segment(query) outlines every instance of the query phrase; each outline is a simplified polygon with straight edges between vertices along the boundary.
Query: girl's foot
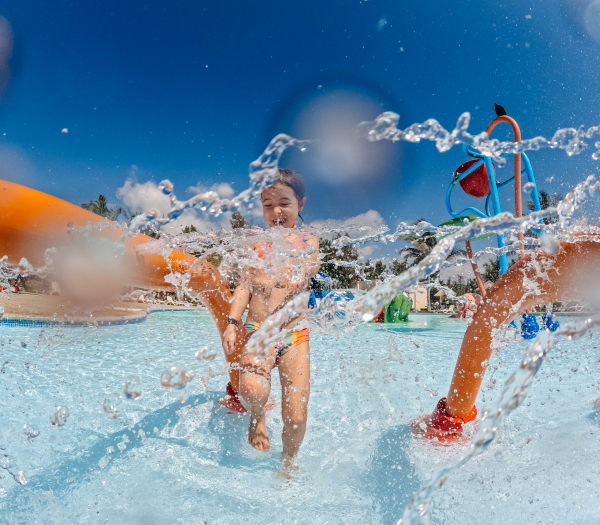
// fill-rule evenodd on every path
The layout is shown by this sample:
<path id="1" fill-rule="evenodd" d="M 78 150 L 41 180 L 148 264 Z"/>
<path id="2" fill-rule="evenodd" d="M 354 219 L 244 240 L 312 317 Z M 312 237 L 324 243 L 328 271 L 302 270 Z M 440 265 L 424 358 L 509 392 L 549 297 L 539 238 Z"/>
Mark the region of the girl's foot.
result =
<path id="1" fill-rule="evenodd" d="M 295 473 L 299 471 L 299 467 L 295 463 L 295 457 L 289 456 L 288 454 L 282 453 L 281 456 L 281 461 L 283 465 L 277 475 L 278 478 L 288 480 L 292 479 Z"/>
<path id="2" fill-rule="evenodd" d="M 248 436 L 248 443 L 254 448 L 260 451 L 268 451 L 270 448 L 270 444 L 266 424 L 266 419 L 265 414 L 255 419 L 251 414 Z"/>

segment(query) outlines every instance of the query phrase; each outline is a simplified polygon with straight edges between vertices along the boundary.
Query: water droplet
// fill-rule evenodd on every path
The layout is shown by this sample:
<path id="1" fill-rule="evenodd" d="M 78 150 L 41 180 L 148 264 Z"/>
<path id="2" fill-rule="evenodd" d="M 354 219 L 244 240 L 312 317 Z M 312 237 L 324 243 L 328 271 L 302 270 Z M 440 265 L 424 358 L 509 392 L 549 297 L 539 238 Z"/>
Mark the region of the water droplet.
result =
<path id="1" fill-rule="evenodd" d="M 161 191 L 166 195 L 170 195 L 173 192 L 174 188 L 173 184 L 168 180 L 164 180 L 159 183 L 158 188 Z"/>
<path id="2" fill-rule="evenodd" d="M 125 443 L 123 442 L 119 442 L 117 445 L 117 447 L 121 452 L 125 450 L 127 447 Z"/>
<path id="3" fill-rule="evenodd" d="M 536 186 L 535 183 L 531 182 L 527 182 L 523 187 L 523 191 L 528 192 L 530 192 L 534 190 Z"/>
<path id="4" fill-rule="evenodd" d="M 137 400 L 141 397 L 142 393 L 139 377 L 137 376 L 130 376 L 126 381 L 124 389 L 124 395 L 129 399 Z"/>
<path id="5" fill-rule="evenodd" d="M 107 454 L 114 454 L 115 452 L 115 448 L 113 446 L 109 446 L 108 448 L 107 446 Z"/>
<path id="6" fill-rule="evenodd" d="M 7 496 L 7 492 L 5 488 L 4 487 L 0 487 L 0 498 L 6 497 Z"/>
<path id="7" fill-rule="evenodd" d="M 27 343 L 23 341 L 20 342 L 22 343 L 20 343 L 23 348 L 26 348 L 27 347 Z"/>
<path id="8" fill-rule="evenodd" d="M 118 393 L 114 393 L 105 398 L 103 405 L 103 409 L 111 418 L 116 419 L 118 418 L 120 414 L 122 398 Z"/>
<path id="9" fill-rule="evenodd" d="M 554 235 L 550 234 L 544 234 L 540 239 L 540 246 L 546 253 L 551 254 L 557 254 L 560 250 L 560 244 Z"/>
<path id="10" fill-rule="evenodd" d="M 25 424 L 23 428 L 23 431 L 30 441 L 33 441 L 33 439 L 39 436 L 40 432 L 38 428 L 34 425 L 29 424 Z"/>
<path id="11" fill-rule="evenodd" d="M 191 381 L 195 376 L 187 373 L 186 370 L 179 366 L 172 366 L 161 374 L 160 382 L 163 387 L 168 388 L 182 389 L 185 388 L 186 384 Z"/>
<path id="12" fill-rule="evenodd" d="M 4 455 L 0 456 L 0 468 L 8 469 L 16 467 L 16 461 L 14 457 L 9 455 Z"/>
<path id="13" fill-rule="evenodd" d="M 209 347 L 203 347 L 197 351 L 195 355 L 196 359 L 198 360 L 211 361 L 215 359 L 217 355 L 217 352 L 213 350 L 212 351 L 207 348 Z"/>
<path id="14" fill-rule="evenodd" d="M 108 456 L 104 456 L 99 460 L 98 464 L 100 467 L 101 468 L 105 468 L 108 466 L 110 459 L 110 457 Z"/>
<path id="15" fill-rule="evenodd" d="M 51 423 L 55 426 L 61 427 L 65 425 L 70 414 L 68 407 L 64 406 L 57 406 L 54 415 L 50 419 Z"/>
<path id="16" fill-rule="evenodd" d="M 13 474 L 13 479 L 18 483 L 22 485 L 26 485 L 28 482 L 28 477 L 23 470 L 19 470 L 14 473 Z"/>

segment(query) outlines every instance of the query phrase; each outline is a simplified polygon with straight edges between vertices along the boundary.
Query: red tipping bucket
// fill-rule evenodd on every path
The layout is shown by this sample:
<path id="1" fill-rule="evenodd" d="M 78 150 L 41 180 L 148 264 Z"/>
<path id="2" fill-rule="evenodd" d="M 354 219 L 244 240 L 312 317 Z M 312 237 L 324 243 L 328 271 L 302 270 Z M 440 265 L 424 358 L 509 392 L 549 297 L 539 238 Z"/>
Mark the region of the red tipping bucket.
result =
<path id="1" fill-rule="evenodd" d="M 462 189 L 469 195 L 478 198 L 485 197 L 490 193 L 490 189 L 487 172 L 487 171 L 484 163 L 459 183 Z M 479 161 L 479 159 L 475 159 L 466 162 L 456 169 L 456 173 L 458 175 L 465 172 L 474 164 Z M 495 166 L 492 164 L 494 171 L 495 176 Z"/>

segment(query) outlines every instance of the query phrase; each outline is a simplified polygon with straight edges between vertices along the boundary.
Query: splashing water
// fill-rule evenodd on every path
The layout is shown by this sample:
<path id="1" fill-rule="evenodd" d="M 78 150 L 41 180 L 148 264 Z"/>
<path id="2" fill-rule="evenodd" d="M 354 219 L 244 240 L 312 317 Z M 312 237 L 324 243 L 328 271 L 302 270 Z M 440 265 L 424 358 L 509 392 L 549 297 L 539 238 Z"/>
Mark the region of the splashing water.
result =
<path id="1" fill-rule="evenodd" d="M 423 140 L 434 141 L 439 152 L 445 152 L 458 144 L 465 144 L 475 149 L 484 155 L 493 158 L 497 163 L 501 164 L 505 162 L 503 156 L 528 151 L 535 151 L 545 148 L 557 148 L 565 150 L 569 156 L 580 153 L 588 146 L 584 139 L 590 139 L 599 134 L 600 126 L 559 129 L 550 140 L 541 136 L 516 142 L 507 141 L 503 142 L 496 139 L 490 139 L 485 131 L 475 136 L 467 132 L 471 117 L 469 112 L 461 114 L 453 131 L 449 132 L 436 119 L 429 119 L 422 123 L 414 123 L 404 130 L 398 129 L 399 115 L 392 112 L 384 112 L 373 121 L 360 123 L 357 127 L 357 133 L 370 141 L 389 140 L 394 142 L 403 140 L 408 142 L 417 143 Z M 594 160 L 600 159 L 600 150 L 591 155 Z"/>
<path id="2" fill-rule="evenodd" d="M 204 361 L 211 361 L 215 359 L 217 355 L 217 353 L 215 350 L 211 350 L 207 347 L 202 347 L 196 352 L 195 357 L 197 360 Z"/>
<path id="3" fill-rule="evenodd" d="M 462 227 L 435 227 L 425 222 L 414 225 L 400 224 L 392 234 L 386 226 L 372 229 L 356 226 L 340 229 L 317 228 L 310 230 L 317 236 L 344 234 L 354 229 L 359 236 L 342 235 L 331 243 L 335 248 L 372 242 L 389 243 L 400 241 L 401 236 L 433 232 L 439 237 L 446 235 L 419 264 L 365 293 L 356 293 L 353 301 L 330 293 L 315 312 L 308 312 L 308 293 L 300 293 L 266 320 L 250 340 L 247 350 L 250 354 L 263 355 L 270 346 L 281 341 L 285 333 L 285 325 L 303 315 L 311 329 L 328 334 L 344 334 L 372 320 L 376 313 L 395 296 L 441 269 L 479 259 L 485 255 L 507 253 L 524 246 L 527 251 L 541 248 L 549 253 L 556 253 L 559 241 L 573 242 L 583 239 L 598 241 L 599 229 L 593 226 L 572 228 L 573 213 L 589 195 L 596 195 L 600 185 L 592 176 L 580 184 L 557 206 L 518 219 L 507 213 L 486 219 L 479 219 Z M 242 231 L 172 235 L 161 232 L 161 239 L 147 243 L 140 248 L 140 253 L 158 253 L 166 256 L 172 249 L 180 249 L 188 253 L 218 254 L 223 258 L 220 270 L 225 277 L 248 267 L 261 269 L 273 276 L 292 259 L 310 259 L 311 250 L 297 250 L 285 239 L 291 230 L 276 228 L 266 231 L 257 228 Z M 583 325 L 566 326 L 554 335 L 543 332 L 526 348 L 520 367 L 506 383 L 496 407 L 484 413 L 479 429 L 469 449 L 459 461 L 441 471 L 412 498 L 400 523 L 428 523 L 432 507 L 431 498 L 453 472 L 471 459 L 483 453 L 493 440 L 497 429 L 512 411 L 522 404 L 543 361 L 558 337 L 578 338 L 598 322 L 597 317 Z M 490 140 L 485 133 L 473 136 L 468 133 L 469 115 L 463 114 L 452 132 L 448 132 L 436 121 L 431 119 L 422 124 L 414 124 L 402 132 L 397 127 L 399 117 L 392 113 L 383 113 L 374 122 L 361 124 L 358 129 L 370 140 L 434 141 L 440 151 L 446 151 L 456 144 L 464 143 L 501 162 L 501 155 L 545 147 L 565 149 L 568 155 L 577 154 L 587 147 L 584 141 L 598 134 L 598 127 L 560 130 L 549 140 L 542 137 L 516 143 Z M 203 193 L 183 202 L 177 200 L 172 183 L 164 180 L 159 187 L 171 200 L 171 210 L 163 220 L 153 212 L 140 215 L 130 226 L 102 223 L 85 229 L 119 228 L 125 238 L 145 227 L 165 224 L 179 217 L 187 208 L 198 207 L 216 216 L 252 202 L 266 186 L 275 180 L 278 159 L 286 148 L 305 143 L 286 135 L 278 135 L 258 160 L 250 165 L 250 188 L 231 199 L 222 199 L 214 192 Z M 486 248 L 471 258 L 447 259 L 455 244 L 486 233 L 506 233 L 507 246 L 503 248 Z M 167 389 L 182 390 L 196 376 L 181 366 L 169 366 L 160 376 L 160 384 Z M 547 234 L 538 239 L 519 240 L 517 234 L 537 225 L 541 220 L 558 215 L 558 223 L 543 226 Z M 5 455 L 0 458 L 0 466 L 8 470 L 19 484 L 27 484 L 27 477 L 12 457 Z M 113 419 L 118 418 L 123 410 L 121 394 L 110 394 L 103 402 L 104 411 Z M 139 399 L 142 392 L 138 378 L 129 377 L 122 392 L 127 399 Z M 258 256 L 255 246 L 261 242 L 269 243 L 277 249 L 268 261 Z M 388 352 L 391 361 L 404 362 L 396 341 L 392 336 L 388 341 Z M 63 426 L 69 415 L 67 407 L 58 407 L 51 421 L 54 426 Z M 198 379 L 204 388 L 210 379 L 228 373 L 226 367 L 221 370 L 210 369 Z M 217 353 L 204 346 L 194 354 L 198 361 L 213 361 Z M 185 292 L 188 276 L 171 275 L 169 282 Z M 364 275 L 360 263 L 334 260 L 329 263 L 356 269 L 357 275 Z M 99 459 L 98 467 L 107 469 L 115 447 Z M 428 382 L 422 387 L 432 397 L 438 393 Z M 497 343 L 506 335 L 505 327 L 494 335 Z M 121 453 L 128 447 L 124 439 L 116 445 Z M 420 345 L 409 337 L 402 337 L 418 350 Z M 30 440 L 40 434 L 26 433 Z M 576 231 L 582 234 L 575 239 L 571 235 Z M 48 252 L 49 263 L 55 254 Z M 41 273 L 48 272 L 49 264 Z M 434 282 L 437 288 L 446 288 Z"/>
<path id="4" fill-rule="evenodd" d="M 484 453 L 493 441 L 499 428 L 509 415 L 522 404 L 527 397 L 532 386 L 535 376 L 558 338 L 565 337 L 569 339 L 577 339 L 585 335 L 592 328 L 600 325 L 600 315 L 582 321 L 566 324 L 553 333 L 545 330 L 539 332 L 535 339 L 524 350 L 520 366 L 509 378 L 504 385 L 499 399 L 491 409 L 485 411 L 480 421 L 479 428 L 468 449 L 460 459 L 453 464 L 442 469 L 412 497 L 405 510 L 403 517 L 398 521 L 398 525 L 429 525 L 433 505 L 431 500 L 436 491 L 441 489 L 451 474 L 472 459 Z"/>
<path id="5" fill-rule="evenodd" d="M 131 224 L 128 231 L 129 235 L 153 224 L 167 224 L 178 217 L 187 209 L 196 207 L 217 216 L 226 211 L 236 211 L 243 203 L 247 203 L 250 210 L 253 206 L 252 201 L 269 185 L 277 181 L 277 168 L 279 159 L 285 150 L 292 146 L 299 146 L 304 152 L 306 141 L 299 140 L 284 134 L 280 134 L 273 138 L 261 156 L 250 164 L 250 187 L 231 199 L 221 198 L 215 190 L 198 194 L 186 201 L 178 201 L 173 192 L 174 188 L 172 183 L 168 180 L 162 181 L 158 188 L 171 198 L 171 209 L 165 218 L 158 218 L 157 212 L 153 211 L 138 216 Z"/>
<path id="6" fill-rule="evenodd" d="M 52 425 L 56 426 L 61 427 L 65 425 L 70 414 L 68 407 L 64 406 L 57 406 L 54 414 L 50 419 Z"/>
<path id="7" fill-rule="evenodd" d="M 136 400 L 140 398 L 142 394 L 141 386 L 140 384 L 140 380 L 138 376 L 130 376 L 127 380 L 124 387 L 124 396 L 129 399 Z"/>
<path id="8" fill-rule="evenodd" d="M 172 366 L 161 374 L 160 381 L 161 385 L 166 388 L 182 389 L 186 387 L 187 383 L 193 380 L 194 376 L 193 374 L 189 374 L 182 366 Z"/>
<path id="9" fill-rule="evenodd" d="M 120 415 L 122 404 L 122 399 L 121 395 L 117 393 L 113 393 L 104 399 L 103 406 L 104 411 L 113 419 L 117 419 Z"/>
<path id="10" fill-rule="evenodd" d="M 23 428 L 23 433 L 27 436 L 29 441 L 33 443 L 33 439 L 39 436 L 40 432 L 37 426 L 29 424 L 25 424 Z"/>

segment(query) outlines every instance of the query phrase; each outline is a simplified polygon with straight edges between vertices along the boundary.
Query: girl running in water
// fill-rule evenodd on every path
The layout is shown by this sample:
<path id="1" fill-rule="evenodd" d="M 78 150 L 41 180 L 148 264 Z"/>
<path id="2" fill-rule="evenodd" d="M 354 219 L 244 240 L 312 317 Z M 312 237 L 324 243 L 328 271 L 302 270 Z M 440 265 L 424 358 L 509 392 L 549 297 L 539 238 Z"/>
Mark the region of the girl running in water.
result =
<path id="1" fill-rule="evenodd" d="M 275 366 L 279 368 L 282 391 L 283 446 L 282 459 L 286 467 L 291 466 L 304 437 L 307 419 L 307 407 L 310 390 L 309 332 L 307 328 L 293 330 L 302 319 L 296 319 L 284 327 L 285 335 L 282 343 L 270 348 L 266 356 L 249 355 L 246 349 L 249 338 L 274 311 L 283 306 L 296 295 L 306 289 L 307 279 L 316 274 L 319 268 L 318 257 L 318 238 L 306 232 L 296 229 L 298 217 L 306 202 L 302 179 L 294 170 L 280 169 L 277 182 L 263 191 L 261 195 L 264 219 L 269 227 L 281 227 L 292 230 L 284 237 L 288 246 L 304 254 L 277 270 L 276 275 L 270 275 L 262 269 L 246 267 L 233 296 L 226 329 L 223 335 L 223 348 L 228 355 L 235 352 L 237 335 L 243 312 L 249 307 L 247 319 L 244 325 L 244 342 L 241 359 L 240 395 L 251 416 L 249 429 L 248 442 L 257 450 L 268 451 L 270 446 L 266 423 L 265 408 L 271 388 L 271 372 Z M 276 250 L 273 246 L 261 243 L 256 248 L 259 257 L 268 261 L 270 251 Z"/>

